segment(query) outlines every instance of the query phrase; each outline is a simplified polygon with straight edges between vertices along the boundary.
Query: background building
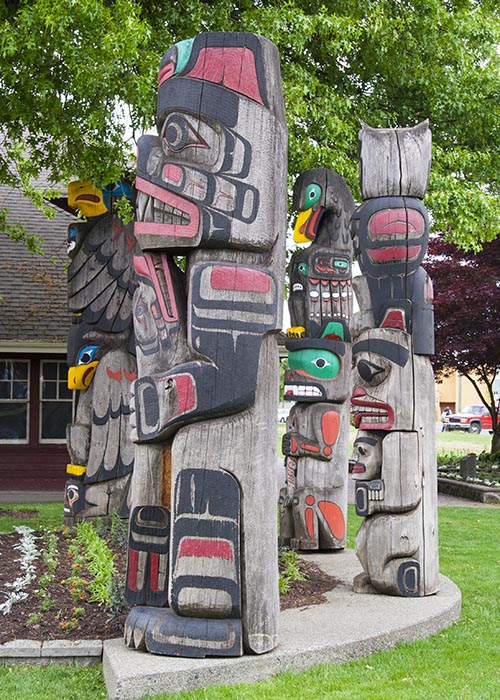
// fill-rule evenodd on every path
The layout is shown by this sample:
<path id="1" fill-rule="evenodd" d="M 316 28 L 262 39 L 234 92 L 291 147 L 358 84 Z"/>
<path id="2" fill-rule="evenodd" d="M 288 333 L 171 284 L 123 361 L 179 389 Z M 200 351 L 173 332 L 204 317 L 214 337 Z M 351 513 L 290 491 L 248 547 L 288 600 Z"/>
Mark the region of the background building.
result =
<path id="1" fill-rule="evenodd" d="M 74 216 L 53 204 L 54 218 L 48 218 L 16 190 L 2 186 L 0 190 L 0 206 L 9 210 L 8 221 L 23 224 L 28 234 L 36 234 L 44 238 L 43 257 L 29 252 L 22 243 L 15 243 L 0 231 L 0 490 L 63 490 L 66 477 L 65 471 L 68 458 L 65 442 L 65 425 L 71 421 L 73 396 L 67 387 L 66 342 L 70 318 L 67 311 L 66 266 L 67 229 Z"/>

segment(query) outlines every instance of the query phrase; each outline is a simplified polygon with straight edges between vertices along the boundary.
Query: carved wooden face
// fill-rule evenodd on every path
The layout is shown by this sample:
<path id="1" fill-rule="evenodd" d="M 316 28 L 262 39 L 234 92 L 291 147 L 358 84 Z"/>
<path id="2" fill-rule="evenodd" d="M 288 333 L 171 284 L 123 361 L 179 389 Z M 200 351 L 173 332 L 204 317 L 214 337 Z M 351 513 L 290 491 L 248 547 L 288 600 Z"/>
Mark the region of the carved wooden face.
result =
<path id="1" fill-rule="evenodd" d="M 354 371 L 354 387 L 351 399 L 354 412 L 354 425 L 361 430 L 412 430 L 414 414 L 413 368 L 410 350 L 410 337 L 406 332 L 390 329 L 371 329 L 361 334 L 353 347 Z"/>
<path id="2" fill-rule="evenodd" d="M 380 478 L 381 474 L 382 458 L 382 438 L 385 433 L 378 433 L 374 431 L 368 431 L 359 430 L 353 446 L 353 453 L 349 461 L 352 468 L 352 477 L 356 480 L 371 480 Z"/>
<path id="3" fill-rule="evenodd" d="M 270 137 L 273 117 L 267 96 L 262 44 L 256 36 L 235 34 L 228 46 L 227 34 L 206 33 L 189 42 L 182 42 L 171 49 L 162 60 L 159 76 L 158 115 L 158 137 L 145 136 L 138 143 L 137 218 L 136 232 L 143 250 L 178 247 L 194 247 L 209 241 L 211 246 L 225 247 L 232 244 L 244 248 L 257 233 L 264 240 L 274 241 L 276 235 L 265 219 L 265 204 L 273 195 L 272 173 L 275 165 L 269 156 L 276 149 Z"/>
<path id="4" fill-rule="evenodd" d="M 341 402 L 349 395 L 350 387 L 350 343 L 335 341 L 331 342 L 320 339 L 302 339 L 294 342 L 296 347 L 289 352 L 288 360 L 289 368 L 285 373 L 285 399 L 297 401 L 309 401 L 313 402 L 327 400 Z"/>

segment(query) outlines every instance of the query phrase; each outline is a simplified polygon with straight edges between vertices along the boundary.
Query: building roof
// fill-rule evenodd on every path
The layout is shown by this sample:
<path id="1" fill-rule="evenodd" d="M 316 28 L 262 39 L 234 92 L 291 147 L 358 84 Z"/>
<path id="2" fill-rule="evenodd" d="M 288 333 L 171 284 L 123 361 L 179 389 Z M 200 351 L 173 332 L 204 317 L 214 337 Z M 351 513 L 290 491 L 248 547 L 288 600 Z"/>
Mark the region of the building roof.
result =
<path id="1" fill-rule="evenodd" d="M 71 317 L 67 310 L 66 267 L 68 263 L 67 251 L 67 230 L 70 223 L 76 220 L 74 216 L 53 205 L 55 216 L 49 219 L 16 189 L 0 185 L 0 207 L 9 210 L 7 221 L 24 225 L 26 233 L 39 235 L 44 241 L 42 246 L 44 257 L 28 251 L 23 243 L 16 243 L 0 231 L 0 351 L 14 348 L 19 342 L 25 351 L 59 346 L 60 350 L 65 344 Z"/>

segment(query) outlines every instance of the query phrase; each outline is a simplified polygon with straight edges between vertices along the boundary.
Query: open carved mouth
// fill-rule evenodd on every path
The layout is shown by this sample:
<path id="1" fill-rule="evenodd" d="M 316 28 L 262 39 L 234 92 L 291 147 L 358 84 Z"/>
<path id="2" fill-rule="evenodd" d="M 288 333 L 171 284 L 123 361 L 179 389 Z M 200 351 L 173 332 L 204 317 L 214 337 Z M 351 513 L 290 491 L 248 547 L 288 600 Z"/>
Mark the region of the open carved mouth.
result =
<path id="1" fill-rule="evenodd" d="M 390 430 L 394 423 L 394 412 L 391 406 L 374 398 L 369 396 L 363 388 L 356 388 L 351 398 L 351 403 L 354 410 L 354 424 L 356 428 L 363 430 Z"/>
<path id="2" fill-rule="evenodd" d="M 161 201 L 142 192 L 138 192 L 137 197 L 137 216 L 139 221 L 152 221 L 159 223 L 173 225 L 189 225 L 191 218 L 189 214 L 177 208 L 172 206 L 166 202 Z"/>
<path id="3" fill-rule="evenodd" d="M 286 384 L 284 388 L 284 394 L 286 398 L 297 397 L 309 399 L 313 399 L 322 398 L 324 394 L 320 387 L 315 385 L 301 384 Z"/>
<path id="4" fill-rule="evenodd" d="M 356 474 L 365 473 L 366 471 L 366 467 L 362 464 L 358 462 L 355 462 L 352 466 L 351 474 Z"/>
<path id="5" fill-rule="evenodd" d="M 137 220 L 135 226 L 136 234 L 165 235 L 172 235 L 178 238 L 193 238 L 198 234 L 200 226 L 200 212 L 197 205 L 193 202 L 141 178 L 137 178 L 136 186 L 137 190 L 136 206 L 137 210 Z"/>

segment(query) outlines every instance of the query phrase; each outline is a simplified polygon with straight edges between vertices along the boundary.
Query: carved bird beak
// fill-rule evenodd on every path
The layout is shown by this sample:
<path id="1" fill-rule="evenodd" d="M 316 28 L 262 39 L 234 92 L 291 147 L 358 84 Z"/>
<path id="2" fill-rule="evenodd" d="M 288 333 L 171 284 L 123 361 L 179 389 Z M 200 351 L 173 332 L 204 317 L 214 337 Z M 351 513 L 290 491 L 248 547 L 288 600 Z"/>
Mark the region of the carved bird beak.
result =
<path id="1" fill-rule="evenodd" d="M 98 365 L 100 361 L 94 361 L 90 363 L 71 367 L 68 369 L 68 388 L 71 390 L 84 390 L 88 388 L 91 383 Z"/>
<path id="2" fill-rule="evenodd" d="M 315 210 L 311 208 L 300 212 L 295 223 L 293 240 L 297 243 L 307 243 L 314 240 L 316 237 L 316 227 L 321 214 L 324 208 L 320 207 Z"/>

